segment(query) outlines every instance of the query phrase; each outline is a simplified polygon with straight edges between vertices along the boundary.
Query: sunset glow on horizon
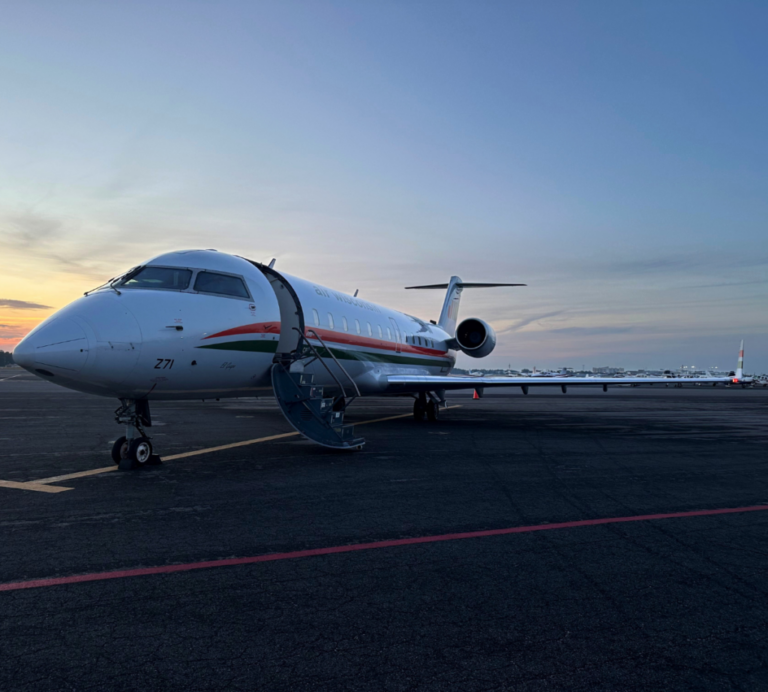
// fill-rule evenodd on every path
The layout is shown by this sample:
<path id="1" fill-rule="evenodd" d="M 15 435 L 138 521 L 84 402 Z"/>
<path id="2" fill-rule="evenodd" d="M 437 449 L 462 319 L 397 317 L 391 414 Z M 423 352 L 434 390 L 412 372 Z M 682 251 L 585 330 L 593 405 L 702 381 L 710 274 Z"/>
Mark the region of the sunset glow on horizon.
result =
<path id="1" fill-rule="evenodd" d="M 3 139 L 0 148 L 0 347 L 7 352 L 42 319 L 112 277 L 167 250 L 211 247 L 264 262 L 276 256 L 279 269 L 430 320 L 439 314 L 442 293 L 403 291 L 405 285 L 446 281 L 455 273 L 467 280 L 523 282 L 528 287 L 463 294 L 461 315 L 487 318 L 499 332 L 499 346 L 479 367 L 574 366 L 677 367 L 683 362 L 732 369 L 740 339 L 745 338 L 748 369 L 768 370 L 768 232 L 768 140 L 764 133 L 767 8 L 756 5 L 714 5 L 700 12 L 662 2 L 523 5 L 452 3 L 263 3 L 49 4 L 7 6 L 0 34 Z"/>

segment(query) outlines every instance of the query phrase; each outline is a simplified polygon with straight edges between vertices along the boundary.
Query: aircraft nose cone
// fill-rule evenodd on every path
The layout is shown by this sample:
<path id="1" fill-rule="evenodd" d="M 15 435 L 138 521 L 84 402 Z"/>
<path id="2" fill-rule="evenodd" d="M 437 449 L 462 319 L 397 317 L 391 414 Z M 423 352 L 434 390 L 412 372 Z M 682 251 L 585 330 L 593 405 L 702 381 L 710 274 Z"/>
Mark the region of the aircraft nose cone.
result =
<path id="1" fill-rule="evenodd" d="M 45 323 L 32 332 L 18 344 L 13 353 L 14 360 L 26 369 L 46 375 L 56 374 L 57 370 L 63 374 L 80 372 L 87 360 L 89 351 L 88 338 L 84 330 L 73 319 L 61 317 Z"/>
<path id="2" fill-rule="evenodd" d="M 15 363 L 26 369 L 30 369 L 33 368 L 34 362 L 34 349 L 31 344 L 29 339 L 25 338 L 13 349 L 13 359 Z"/>

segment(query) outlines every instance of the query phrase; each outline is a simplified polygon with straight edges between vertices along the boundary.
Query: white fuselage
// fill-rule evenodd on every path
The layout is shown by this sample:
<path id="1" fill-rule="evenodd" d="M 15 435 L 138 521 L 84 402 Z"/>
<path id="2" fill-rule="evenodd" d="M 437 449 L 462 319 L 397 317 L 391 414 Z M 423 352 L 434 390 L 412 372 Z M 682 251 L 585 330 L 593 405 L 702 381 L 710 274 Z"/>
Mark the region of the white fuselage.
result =
<path id="1" fill-rule="evenodd" d="M 191 251 L 163 254 L 142 266 L 183 268 L 192 271 L 190 284 L 182 290 L 121 285 L 99 289 L 71 303 L 40 324 L 15 348 L 14 357 L 19 364 L 43 378 L 75 390 L 124 399 L 160 400 L 249 396 L 272 391 L 270 374 L 281 328 L 280 310 L 275 292 L 263 272 L 245 259 L 214 251 Z M 364 394 L 383 393 L 388 375 L 446 375 L 455 363 L 455 352 L 446 347 L 451 336 L 435 325 L 382 306 L 301 279 L 283 274 L 295 291 L 303 310 L 307 337 L 317 348 L 322 346 L 309 330 L 315 331 Z M 196 290 L 196 278 L 201 270 L 243 278 L 249 297 L 237 297 Z M 336 385 L 322 363 L 316 361 L 308 366 L 319 384 L 332 388 Z M 345 387 L 345 376 L 331 359 L 323 359 Z"/>

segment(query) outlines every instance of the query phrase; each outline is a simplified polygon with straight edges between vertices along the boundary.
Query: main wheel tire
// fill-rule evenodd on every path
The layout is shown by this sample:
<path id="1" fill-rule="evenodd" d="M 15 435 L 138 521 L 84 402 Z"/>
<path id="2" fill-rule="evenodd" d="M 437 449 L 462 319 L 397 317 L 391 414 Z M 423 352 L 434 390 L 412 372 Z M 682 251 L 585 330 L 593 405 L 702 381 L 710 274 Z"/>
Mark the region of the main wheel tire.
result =
<path id="1" fill-rule="evenodd" d="M 137 464 L 141 466 L 145 465 L 149 460 L 152 455 L 152 445 L 148 438 L 144 437 L 140 437 L 132 440 L 128 453 L 128 457 Z"/>
<path id="2" fill-rule="evenodd" d="M 433 422 L 437 421 L 439 418 L 439 404 L 433 401 L 428 401 L 426 409 L 426 413 L 428 421 Z"/>
<path id="3" fill-rule="evenodd" d="M 423 421 L 426 413 L 426 410 L 424 404 L 421 400 L 417 398 L 414 402 L 413 413 L 414 420 L 419 422 Z"/>
<path id="4" fill-rule="evenodd" d="M 125 436 L 120 436 L 114 443 L 111 452 L 111 457 L 115 464 L 120 464 L 121 461 L 128 456 L 129 449 L 130 445 Z"/>

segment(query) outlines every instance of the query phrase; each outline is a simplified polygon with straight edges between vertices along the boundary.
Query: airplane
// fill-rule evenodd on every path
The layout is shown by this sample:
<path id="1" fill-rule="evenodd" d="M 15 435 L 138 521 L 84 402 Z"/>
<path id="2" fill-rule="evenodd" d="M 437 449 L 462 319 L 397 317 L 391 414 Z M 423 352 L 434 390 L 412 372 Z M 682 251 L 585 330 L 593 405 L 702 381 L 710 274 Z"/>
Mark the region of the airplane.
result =
<path id="1" fill-rule="evenodd" d="M 534 378 L 545 378 L 560 377 L 564 378 L 569 377 L 568 371 L 564 368 L 557 372 L 553 371 L 538 371 L 534 368 L 534 372 L 528 376 Z"/>
<path id="2" fill-rule="evenodd" d="M 466 282 L 454 275 L 448 283 L 406 287 L 410 289 L 439 289 L 447 291 L 438 321 L 425 320 L 276 270 L 273 266 L 214 250 L 189 250 L 164 253 L 88 292 L 35 327 L 13 351 L 14 362 L 43 379 L 74 390 L 120 400 L 114 419 L 126 430 L 113 444 L 112 459 L 122 470 L 160 461 L 147 430 L 152 427 L 150 401 L 233 398 L 272 393 L 291 426 L 310 440 L 334 449 L 360 449 L 365 442 L 343 421 L 345 409 L 359 396 L 412 396 L 414 420 L 437 421 L 448 391 L 474 388 L 481 397 L 485 388 L 519 386 L 525 394 L 534 386 L 560 386 L 563 393 L 573 386 L 611 386 L 623 384 L 691 384 L 691 379 L 549 376 L 540 378 L 451 375 L 459 351 L 476 359 L 490 355 L 496 344 L 496 333 L 486 321 L 473 317 L 457 321 L 463 289 L 523 285 Z M 697 378 L 699 384 L 739 383 L 743 375 L 740 361 L 734 377 Z"/>

